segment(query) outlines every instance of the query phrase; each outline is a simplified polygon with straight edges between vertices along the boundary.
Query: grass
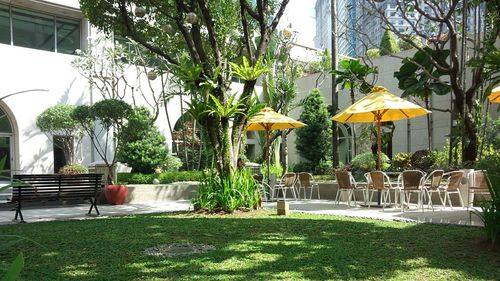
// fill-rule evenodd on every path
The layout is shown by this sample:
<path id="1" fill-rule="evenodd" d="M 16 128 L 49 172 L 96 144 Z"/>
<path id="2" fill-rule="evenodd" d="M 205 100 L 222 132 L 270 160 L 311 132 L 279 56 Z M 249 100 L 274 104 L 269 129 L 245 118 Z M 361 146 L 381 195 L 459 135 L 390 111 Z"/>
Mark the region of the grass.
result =
<path id="1" fill-rule="evenodd" d="M 264 212 L 227 215 L 171 214 L 130 216 L 78 221 L 64 221 L 0 226 L 0 235 L 18 235 L 37 241 L 41 246 L 28 241 L 20 243 L 0 252 L 0 262 L 11 262 L 20 251 L 26 256 L 26 265 L 22 274 L 23 280 L 330 280 L 496 280 L 500 279 L 500 253 L 488 250 L 483 240 L 483 229 L 466 227 L 390 222 L 316 215 L 294 214 L 287 217 L 279 217 L 269 212 Z M 146 256 L 143 252 L 145 248 L 172 242 L 184 242 L 210 244 L 216 247 L 216 251 L 187 257 L 165 258 Z M 0 244 L 5 245 L 6 241 L 4 237 Z"/>

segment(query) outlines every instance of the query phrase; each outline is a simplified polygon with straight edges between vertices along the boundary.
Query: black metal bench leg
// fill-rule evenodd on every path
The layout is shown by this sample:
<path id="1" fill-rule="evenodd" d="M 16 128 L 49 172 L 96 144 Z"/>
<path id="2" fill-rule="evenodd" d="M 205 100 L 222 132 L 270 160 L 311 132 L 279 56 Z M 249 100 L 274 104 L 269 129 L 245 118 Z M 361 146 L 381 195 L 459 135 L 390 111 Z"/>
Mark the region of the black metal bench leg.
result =
<path id="1" fill-rule="evenodd" d="M 26 223 L 26 220 L 25 222 L 21 211 L 21 205 L 22 204 L 18 203 L 16 209 L 15 217 L 14 220 L 17 221 L 19 216 L 20 220 L 21 218 L 20 222 L 22 223 Z"/>
<path id="2" fill-rule="evenodd" d="M 88 215 L 90 215 L 92 211 L 93 208 L 95 208 L 97 215 L 100 215 L 100 213 L 97 207 L 97 200 L 95 197 L 94 199 L 90 198 L 91 206 L 88 212 Z"/>

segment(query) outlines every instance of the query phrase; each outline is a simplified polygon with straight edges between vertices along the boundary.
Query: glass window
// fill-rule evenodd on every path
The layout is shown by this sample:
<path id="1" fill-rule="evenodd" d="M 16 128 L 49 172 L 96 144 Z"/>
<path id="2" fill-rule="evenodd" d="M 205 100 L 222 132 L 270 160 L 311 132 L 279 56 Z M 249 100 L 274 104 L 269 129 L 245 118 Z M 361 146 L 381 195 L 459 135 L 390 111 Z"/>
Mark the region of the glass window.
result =
<path id="1" fill-rule="evenodd" d="M 55 30 L 54 25 L 54 19 L 53 17 L 40 14 L 29 11 L 13 8 L 12 11 L 13 37 L 14 45 L 19 46 L 38 49 L 42 50 L 53 51 L 55 50 L 54 34 Z"/>
<path id="2" fill-rule="evenodd" d="M 10 122 L 6 114 L 0 108 L 0 132 L 5 133 L 7 132 L 10 133 L 12 132 L 12 128 L 11 127 Z"/>
<path id="3" fill-rule="evenodd" d="M 67 143 L 71 143 L 71 141 L 70 137 L 66 136 L 53 136 L 53 146 L 54 168 L 54 173 L 58 173 L 60 169 L 61 168 L 67 164 L 67 160 L 64 154 L 64 146 L 65 142 Z"/>
<path id="4" fill-rule="evenodd" d="M 6 44 L 10 44 L 11 43 L 10 32 L 10 24 L 9 7 L 4 5 L 0 5 L 0 43 Z"/>
<path id="5" fill-rule="evenodd" d="M 57 18 L 56 22 L 57 22 L 57 53 L 75 54 L 75 50 L 80 49 L 80 25 L 78 21 Z"/>

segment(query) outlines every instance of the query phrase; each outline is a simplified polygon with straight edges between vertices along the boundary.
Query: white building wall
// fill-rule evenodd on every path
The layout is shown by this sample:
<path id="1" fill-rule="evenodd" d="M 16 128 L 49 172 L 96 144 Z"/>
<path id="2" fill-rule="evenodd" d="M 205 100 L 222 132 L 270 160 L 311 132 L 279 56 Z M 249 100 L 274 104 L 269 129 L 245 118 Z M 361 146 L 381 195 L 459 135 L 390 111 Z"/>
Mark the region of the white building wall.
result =
<path id="1" fill-rule="evenodd" d="M 53 173 L 53 145 L 49 137 L 42 133 L 36 126 L 36 117 L 47 108 L 59 104 L 71 104 L 75 105 L 90 104 L 103 98 L 96 89 L 90 89 L 88 81 L 78 73 L 78 71 L 70 65 L 75 56 L 4 44 L 0 44 L 0 104 L 7 113 L 14 128 L 13 136 L 12 169 L 16 173 Z M 78 10 L 79 5 L 77 0 L 59 0 L 39 2 L 35 1 L 6 1 L 0 0 L 0 2 L 49 13 L 70 15 L 74 18 L 84 18 Z M 98 153 L 92 153 L 90 141 L 86 136 L 77 155 L 83 164 L 88 164 L 98 159 Z M 180 106 L 180 99 L 176 97 L 168 102 L 168 110 L 172 128 L 181 115 Z M 167 139 L 167 144 L 170 149 L 172 139 L 166 119 L 165 110 L 162 106 L 156 123 Z M 86 48 L 87 35 L 96 39 L 97 32 L 93 29 L 87 31 L 88 23 L 82 19 L 81 28 L 81 41 L 82 48 Z M 151 82 L 157 94 L 160 90 L 160 79 Z M 40 88 L 41 91 L 34 91 L 6 97 L 12 93 Z M 147 87 L 147 79 L 144 74 L 141 80 L 142 87 Z M 140 96 L 136 95 L 137 104 L 145 104 Z M 131 102 L 133 98 L 129 94 L 126 101 Z"/>
<path id="2" fill-rule="evenodd" d="M 425 116 L 421 116 L 413 119 L 408 120 L 394 121 L 396 127 L 393 136 L 393 155 L 400 152 L 414 152 L 418 150 L 427 149 L 428 145 L 427 130 L 427 120 Z M 374 66 L 378 67 L 379 74 L 375 84 L 386 87 L 392 93 L 400 97 L 402 92 L 398 87 L 398 81 L 394 76 L 394 72 L 399 70 L 401 66 L 401 59 L 388 56 L 384 56 L 379 58 L 373 59 Z M 298 79 L 296 83 L 298 90 L 297 100 L 304 99 L 313 88 L 317 87 L 323 92 L 325 103 L 331 105 L 331 76 L 328 74 L 313 74 Z M 449 112 L 445 112 L 434 110 L 432 114 L 433 126 L 433 149 L 442 149 L 447 139 L 450 132 L 450 123 L 451 117 Z M 288 139 L 288 143 L 289 163 L 293 165 L 302 161 L 295 148 L 296 133 L 292 131 Z M 445 110 L 450 108 L 450 94 L 442 96 L 434 95 L 432 99 L 432 107 Z M 349 94 L 344 91 L 339 91 L 339 107 L 340 111 L 351 105 Z M 494 119 L 500 116 L 498 109 L 500 104 L 491 104 L 489 112 Z M 299 119 L 302 108 L 297 108 L 292 111 L 290 116 Z M 413 55 L 414 50 L 400 52 L 399 56 L 404 57 L 408 57 Z M 425 106 L 423 102 L 417 99 L 411 98 L 409 100 L 422 106 Z M 356 94 L 356 101 L 363 95 Z"/>

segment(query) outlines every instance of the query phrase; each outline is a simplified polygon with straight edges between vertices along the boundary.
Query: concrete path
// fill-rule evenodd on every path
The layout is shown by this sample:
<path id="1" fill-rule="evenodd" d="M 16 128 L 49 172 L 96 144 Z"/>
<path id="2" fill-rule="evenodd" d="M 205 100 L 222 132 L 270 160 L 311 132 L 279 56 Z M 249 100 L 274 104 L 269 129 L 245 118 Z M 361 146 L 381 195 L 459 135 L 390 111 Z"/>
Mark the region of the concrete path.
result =
<path id="1" fill-rule="evenodd" d="M 425 212 L 415 209 L 416 207 L 412 205 L 412 210 L 402 213 L 399 208 L 386 208 L 386 210 L 378 208 L 356 207 L 350 207 L 345 204 L 335 205 L 334 201 L 326 200 L 308 200 L 306 201 L 289 201 L 291 211 L 325 215 L 333 215 L 364 218 L 399 221 L 465 225 L 482 226 L 482 223 L 477 216 L 472 215 L 472 222 L 470 221 L 468 211 L 464 208 L 455 207 L 452 211 L 449 207 L 445 209 L 435 207 L 435 211 L 426 208 Z M 102 205 L 98 207 L 102 215 L 98 218 L 113 216 L 181 211 L 186 211 L 192 209 L 190 200 L 173 200 L 169 201 L 157 201 L 134 203 L 130 203 L 118 206 L 112 205 Z M 95 217 L 86 215 L 89 208 L 89 204 L 78 204 L 76 205 L 40 205 L 23 208 L 23 214 L 26 221 L 31 223 L 35 222 L 74 219 L 94 219 Z M 12 224 L 15 212 L 3 206 L 0 210 L 0 224 Z M 276 202 L 264 202 L 264 207 L 270 209 L 276 209 Z"/>
<path id="2" fill-rule="evenodd" d="M 98 206 L 101 215 L 99 218 L 114 216 L 155 213 L 181 211 L 186 211 L 192 209 L 190 200 L 177 200 L 175 201 L 161 201 L 134 203 L 130 203 L 122 205 L 102 205 Z M 93 216 L 86 216 L 91 204 L 73 204 L 71 205 L 40 205 L 27 207 L 23 207 L 22 211 L 25 221 L 32 223 L 33 222 L 61 220 L 74 219 L 93 219 L 97 217 Z M 3 207 L 0 211 L 0 224 L 4 224 L 17 223 L 13 221 L 15 212 Z M 95 214 L 95 209 L 92 213 Z"/>
<path id="3" fill-rule="evenodd" d="M 434 212 L 430 209 L 425 208 L 423 213 L 421 209 L 417 210 L 415 205 L 410 206 L 410 209 L 402 213 L 400 208 L 387 208 L 384 210 L 381 208 L 354 207 L 354 206 L 349 207 L 346 203 L 341 203 L 337 205 L 332 200 L 307 200 L 303 201 L 289 201 L 289 210 L 295 212 L 301 212 L 314 214 L 346 216 L 351 217 L 365 218 L 396 221 L 417 222 L 464 225 L 483 226 L 482 222 L 477 215 L 470 216 L 466 208 L 456 207 L 452 210 L 448 207 L 444 209 L 436 206 L 434 208 Z M 276 209 L 276 202 L 267 202 L 263 204 L 267 208 Z"/>

